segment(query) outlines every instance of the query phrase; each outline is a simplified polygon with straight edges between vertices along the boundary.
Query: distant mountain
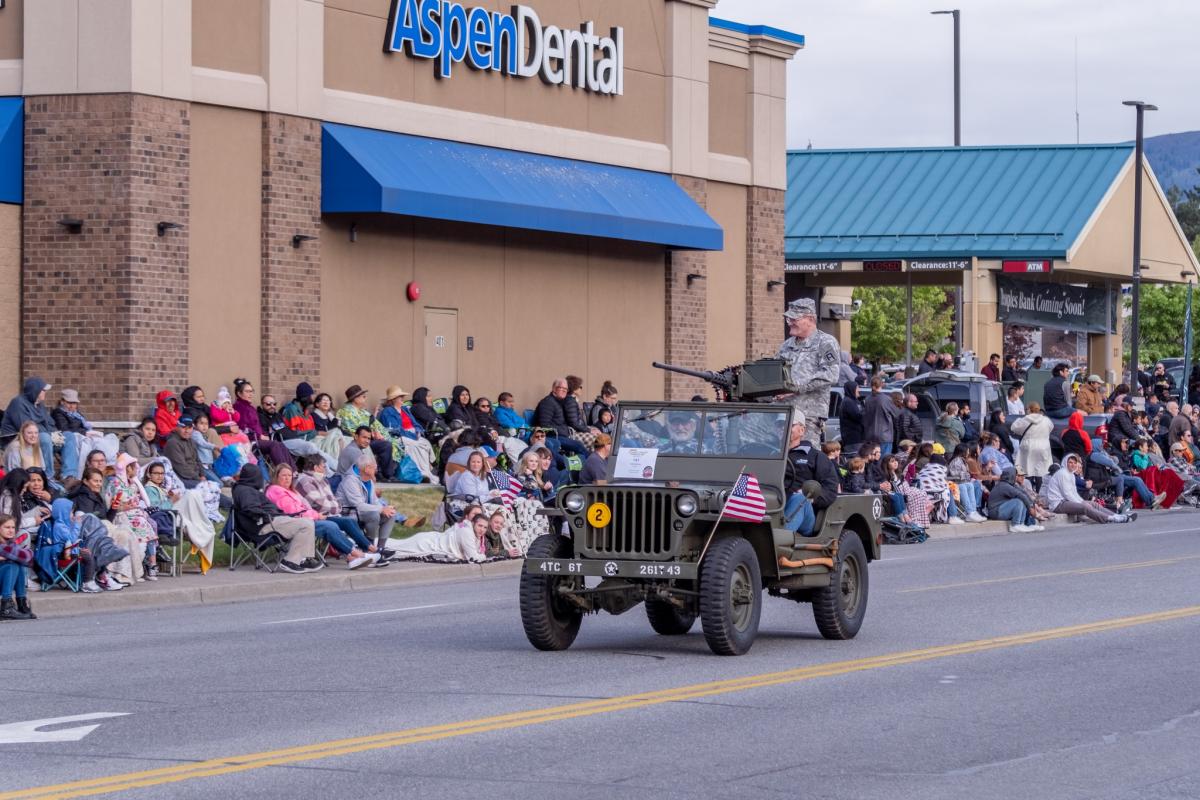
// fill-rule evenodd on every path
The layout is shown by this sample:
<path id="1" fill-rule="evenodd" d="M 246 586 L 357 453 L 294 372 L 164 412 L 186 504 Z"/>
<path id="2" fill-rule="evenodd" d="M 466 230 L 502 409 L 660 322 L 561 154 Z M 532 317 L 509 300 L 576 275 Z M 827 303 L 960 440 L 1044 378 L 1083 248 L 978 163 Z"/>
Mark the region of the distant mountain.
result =
<path id="1" fill-rule="evenodd" d="M 1158 180 L 1166 192 L 1173 185 L 1185 189 L 1200 185 L 1200 173 L 1196 172 L 1200 164 L 1200 130 L 1149 137 L 1145 139 L 1145 152 Z"/>

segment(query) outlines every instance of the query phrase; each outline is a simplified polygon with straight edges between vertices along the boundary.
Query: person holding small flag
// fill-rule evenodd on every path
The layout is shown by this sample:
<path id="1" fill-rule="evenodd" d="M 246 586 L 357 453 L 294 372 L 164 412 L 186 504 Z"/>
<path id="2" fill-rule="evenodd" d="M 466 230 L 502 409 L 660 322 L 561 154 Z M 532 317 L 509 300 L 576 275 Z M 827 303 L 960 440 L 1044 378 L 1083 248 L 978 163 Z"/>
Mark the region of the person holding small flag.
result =
<path id="1" fill-rule="evenodd" d="M 794 411 L 789 434 L 789 449 L 785 471 L 785 490 L 788 496 L 784 512 L 784 521 L 787 528 L 802 536 L 812 535 L 815 526 L 816 512 L 829 507 L 835 500 L 839 489 L 838 474 L 835 465 L 821 450 L 805 438 L 806 420 L 802 412 Z"/>

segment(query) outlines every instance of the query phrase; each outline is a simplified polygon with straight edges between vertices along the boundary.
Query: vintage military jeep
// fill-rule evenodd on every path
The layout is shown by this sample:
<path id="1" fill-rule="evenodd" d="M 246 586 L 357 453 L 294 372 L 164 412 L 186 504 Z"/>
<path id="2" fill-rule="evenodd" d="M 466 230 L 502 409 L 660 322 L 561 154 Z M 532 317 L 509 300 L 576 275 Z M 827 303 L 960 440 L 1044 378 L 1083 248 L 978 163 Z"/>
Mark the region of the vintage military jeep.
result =
<path id="1" fill-rule="evenodd" d="M 786 446 L 792 406 L 757 402 L 689 403 L 622 403 L 605 483 L 561 489 L 551 515 L 555 529 L 565 519 L 571 537 L 555 533 L 540 537 L 529 547 L 520 582 L 520 608 L 526 636 L 537 649 L 561 651 L 573 644 L 585 614 L 602 611 L 618 615 L 644 601 L 651 628 L 663 635 L 685 635 L 699 615 L 708 646 L 717 654 L 736 655 L 748 652 L 757 634 L 764 588 L 773 596 L 813 605 L 817 628 L 826 639 L 849 639 L 857 634 L 867 609 L 868 561 L 880 558 L 882 499 L 879 495 L 844 495 L 818 515 L 813 537 L 799 537 L 784 527 Z M 740 476 L 754 476 L 766 505 L 759 522 L 739 517 L 757 517 L 753 493 Z"/>

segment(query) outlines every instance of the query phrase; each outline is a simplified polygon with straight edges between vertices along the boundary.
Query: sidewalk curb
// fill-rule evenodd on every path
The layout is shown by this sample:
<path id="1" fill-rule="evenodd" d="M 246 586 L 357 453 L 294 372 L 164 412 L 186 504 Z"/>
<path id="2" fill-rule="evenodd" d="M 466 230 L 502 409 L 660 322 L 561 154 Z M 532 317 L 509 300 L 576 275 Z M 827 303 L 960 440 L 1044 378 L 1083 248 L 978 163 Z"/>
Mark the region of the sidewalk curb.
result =
<path id="1" fill-rule="evenodd" d="M 59 591 L 31 593 L 30 600 L 38 616 L 47 618 L 68 617 L 142 609 L 224 604 L 256 600 L 448 583 L 519 575 L 523 561 L 512 560 L 477 564 L 438 564 L 426 563 L 394 564 L 387 568 L 350 571 L 335 565 L 315 573 L 237 584 L 202 585 L 205 577 L 189 574 L 183 578 L 160 578 L 159 583 L 167 582 L 168 587 L 145 591 L 143 583 L 120 592 L 88 595 Z M 190 585 L 173 587 L 169 584 L 182 580 L 188 581 Z"/>

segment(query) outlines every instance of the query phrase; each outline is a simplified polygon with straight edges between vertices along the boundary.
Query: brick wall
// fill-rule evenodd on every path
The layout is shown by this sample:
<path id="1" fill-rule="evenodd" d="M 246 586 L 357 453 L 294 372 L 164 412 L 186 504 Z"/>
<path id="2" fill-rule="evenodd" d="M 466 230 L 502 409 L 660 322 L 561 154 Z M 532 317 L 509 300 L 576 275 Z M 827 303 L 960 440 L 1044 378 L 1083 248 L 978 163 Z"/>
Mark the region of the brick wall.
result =
<path id="1" fill-rule="evenodd" d="M 784 194 L 783 190 L 761 187 L 750 187 L 747 192 L 746 336 L 746 358 L 752 359 L 775 353 L 784 337 L 781 315 L 784 309 L 785 286 L 778 286 L 768 291 L 768 281 L 784 281 Z"/>
<path id="2" fill-rule="evenodd" d="M 687 274 L 707 275 L 707 256 L 705 251 L 674 250 L 667 253 L 666 280 L 666 306 L 665 357 L 667 363 L 697 369 L 710 369 L 707 359 L 707 292 L 705 280 L 697 280 L 688 287 Z M 674 373 L 665 373 L 665 397 L 669 400 L 687 400 L 697 393 L 712 397 L 711 386 L 703 381 Z M 702 207 L 707 207 L 707 181 L 685 176 L 675 176 L 676 182 Z"/>
<path id="3" fill-rule="evenodd" d="M 321 129 L 319 121 L 273 113 L 263 114 L 262 193 L 262 383 L 258 396 L 270 392 L 289 399 L 298 381 L 307 380 L 318 386 L 320 379 L 320 307 L 321 243 L 318 237 L 293 247 L 293 236 L 297 234 L 320 237 Z"/>
<path id="4" fill-rule="evenodd" d="M 93 418 L 140 418 L 160 388 L 179 389 L 186 384 L 188 369 L 188 274 L 189 104 L 139 94 L 28 97 L 25 109 L 25 210 L 23 218 L 22 301 L 22 376 L 41 375 L 58 389 L 71 386 L 79 389 L 87 412 Z M 57 222 L 65 217 L 84 220 L 83 232 L 73 235 Z M 159 238 L 155 227 L 160 220 L 183 225 Z"/>

